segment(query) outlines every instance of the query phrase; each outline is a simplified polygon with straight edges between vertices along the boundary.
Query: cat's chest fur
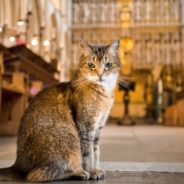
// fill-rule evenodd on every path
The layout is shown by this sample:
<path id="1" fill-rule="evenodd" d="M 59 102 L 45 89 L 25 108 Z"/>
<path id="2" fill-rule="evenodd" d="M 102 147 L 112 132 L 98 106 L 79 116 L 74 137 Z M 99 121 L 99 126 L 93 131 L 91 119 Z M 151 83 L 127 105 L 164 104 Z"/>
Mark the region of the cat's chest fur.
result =
<path id="1" fill-rule="evenodd" d="M 85 86 L 81 89 L 77 90 L 76 95 L 75 95 L 79 104 L 79 105 L 83 106 L 87 109 L 90 110 L 95 111 L 95 109 L 100 111 L 104 111 L 108 108 L 106 107 L 112 106 L 113 101 L 113 97 L 112 93 L 109 93 L 109 91 L 107 91 L 101 86 L 90 84 Z"/>
<path id="2" fill-rule="evenodd" d="M 87 85 L 82 87 L 81 89 L 77 90 L 74 96 L 74 101 L 78 116 L 80 120 L 79 124 L 80 123 L 87 123 L 87 126 L 89 126 L 93 129 L 96 130 L 104 126 L 105 123 L 108 116 L 113 103 L 113 98 L 112 93 L 107 92 L 109 91 L 104 90 L 104 88 L 100 86 L 99 87 L 95 85 Z"/>

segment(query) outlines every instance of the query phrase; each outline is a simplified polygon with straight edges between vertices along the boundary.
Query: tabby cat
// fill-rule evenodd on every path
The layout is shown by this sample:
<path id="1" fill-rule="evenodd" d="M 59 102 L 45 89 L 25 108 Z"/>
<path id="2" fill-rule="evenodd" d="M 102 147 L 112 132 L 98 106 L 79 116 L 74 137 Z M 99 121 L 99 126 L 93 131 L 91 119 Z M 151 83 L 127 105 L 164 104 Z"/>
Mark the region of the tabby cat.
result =
<path id="1" fill-rule="evenodd" d="M 101 130 L 104 126 L 113 102 L 113 93 L 117 80 L 120 67 L 120 63 L 118 55 L 119 40 L 115 40 L 109 45 L 90 45 L 84 42 L 81 42 L 82 53 L 79 62 L 79 66 L 70 82 L 64 82 L 54 86 L 45 89 L 38 94 L 30 103 L 21 121 L 18 134 L 17 149 L 17 158 L 13 166 L 9 168 L 0 169 L 0 181 L 7 181 L 24 180 L 31 182 L 44 182 L 72 178 L 84 180 L 93 179 L 93 180 L 105 178 L 105 172 L 99 167 L 99 138 Z"/>

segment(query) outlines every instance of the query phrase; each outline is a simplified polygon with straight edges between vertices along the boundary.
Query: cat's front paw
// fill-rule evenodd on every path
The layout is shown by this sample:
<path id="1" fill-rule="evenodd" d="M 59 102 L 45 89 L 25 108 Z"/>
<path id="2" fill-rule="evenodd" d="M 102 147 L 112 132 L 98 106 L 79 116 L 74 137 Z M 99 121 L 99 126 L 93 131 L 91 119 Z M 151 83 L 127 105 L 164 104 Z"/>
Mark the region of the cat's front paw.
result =
<path id="1" fill-rule="evenodd" d="M 94 180 L 98 180 L 106 178 L 105 177 L 105 171 L 104 171 L 100 169 L 95 169 L 95 170 L 90 172 L 90 179 Z"/>
<path id="2" fill-rule="evenodd" d="M 90 177 L 90 175 L 87 171 L 83 170 L 72 174 L 71 177 L 72 179 L 79 180 L 88 180 Z"/>
<path id="3" fill-rule="evenodd" d="M 81 180 L 88 180 L 90 178 L 90 174 L 86 171 L 82 170 L 84 171 L 81 171 L 78 175 Z"/>

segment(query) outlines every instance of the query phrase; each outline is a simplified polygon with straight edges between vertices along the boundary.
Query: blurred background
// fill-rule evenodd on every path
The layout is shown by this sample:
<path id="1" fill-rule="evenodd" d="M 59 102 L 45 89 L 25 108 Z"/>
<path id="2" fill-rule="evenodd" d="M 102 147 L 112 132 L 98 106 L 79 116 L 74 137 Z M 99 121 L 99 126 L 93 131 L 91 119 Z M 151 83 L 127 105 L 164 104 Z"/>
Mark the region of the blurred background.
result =
<path id="1" fill-rule="evenodd" d="M 123 90 L 117 85 L 115 92 L 115 102 L 113 106 L 108 124 L 119 125 L 140 125 L 138 129 L 129 127 L 122 128 L 122 133 L 119 128 L 112 129 L 115 133 L 119 131 L 120 136 L 124 131 L 125 135 L 132 135 L 132 131 L 138 131 L 138 135 L 148 135 L 149 130 L 153 130 L 149 125 L 157 125 L 153 134 L 162 140 L 162 134 L 168 136 L 167 141 L 172 136 L 178 135 L 177 133 L 173 135 L 174 131 L 183 131 L 182 126 L 184 126 L 184 12 L 184 0 L 0 0 L 0 136 L 9 136 L 16 135 L 21 117 L 30 100 L 41 90 L 45 87 L 56 83 L 60 81 L 66 81 L 70 80 L 73 70 L 77 64 L 80 54 L 78 40 L 83 39 L 90 43 L 110 43 L 113 39 L 120 38 L 121 42 L 119 53 L 121 58 L 122 66 L 120 73 L 120 78 L 126 80 L 134 85 L 131 90 L 125 89 Z M 178 146 L 179 158 L 184 161 L 183 153 Z M 177 141 L 184 141 L 184 137 L 177 137 Z M 111 131 L 108 129 L 106 133 L 111 136 Z M 176 127 L 171 130 L 168 126 Z M 157 143 L 157 138 L 152 141 Z M 169 150 L 171 145 L 167 145 Z M 105 150 L 110 148 L 103 147 Z M 145 140 L 143 136 L 141 140 Z M 176 145 L 174 141 L 172 145 Z M 127 153 L 127 157 L 131 154 Z M 144 157 L 140 156 L 140 160 Z M 6 141 L 1 144 L 6 144 Z"/>

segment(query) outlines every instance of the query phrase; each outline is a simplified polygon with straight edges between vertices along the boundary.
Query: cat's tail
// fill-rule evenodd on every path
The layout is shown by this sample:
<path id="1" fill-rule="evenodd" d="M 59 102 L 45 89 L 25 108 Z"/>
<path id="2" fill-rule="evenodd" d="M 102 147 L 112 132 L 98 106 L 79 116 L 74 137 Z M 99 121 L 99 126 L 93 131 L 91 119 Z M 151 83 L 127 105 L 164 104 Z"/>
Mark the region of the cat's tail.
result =
<path id="1" fill-rule="evenodd" d="M 23 179 L 24 181 L 23 176 L 21 176 L 19 172 L 17 172 L 13 166 L 12 167 L 6 168 L 0 168 L 0 181 L 8 181 L 8 182 L 12 181 L 16 182 L 14 181 L 23 181 Z"/>

